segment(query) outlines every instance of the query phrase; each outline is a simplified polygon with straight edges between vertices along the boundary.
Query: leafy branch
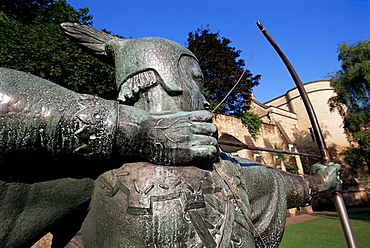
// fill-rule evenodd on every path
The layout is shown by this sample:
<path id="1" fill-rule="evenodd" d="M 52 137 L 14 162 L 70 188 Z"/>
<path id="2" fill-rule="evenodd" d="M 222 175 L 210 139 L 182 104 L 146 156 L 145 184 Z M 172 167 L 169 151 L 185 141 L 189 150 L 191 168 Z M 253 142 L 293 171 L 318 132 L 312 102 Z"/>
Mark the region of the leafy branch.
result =
<path id="1" fill-rule="evenodd" d="M 249 112 L 244 112 L 242 113 L 238 113 L 234 115 L 239 118 L 240 118 L 244 126 L 246 126 L 249 132 L 252 136 L 255 140 L 256 139 L 259 133 L 261 126 L 262 122 L 260 117 L 256 114 Z"/>

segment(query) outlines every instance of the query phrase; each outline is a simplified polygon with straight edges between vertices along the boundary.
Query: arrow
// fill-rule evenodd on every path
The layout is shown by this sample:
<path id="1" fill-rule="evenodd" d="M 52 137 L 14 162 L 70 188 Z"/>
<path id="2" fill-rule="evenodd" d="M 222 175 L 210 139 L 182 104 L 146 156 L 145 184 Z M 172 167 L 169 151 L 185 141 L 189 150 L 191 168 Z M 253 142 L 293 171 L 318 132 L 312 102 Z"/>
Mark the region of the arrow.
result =
<path id="1" fill-rule="evenodd" d="M 329 162 L 331 161 L 329 152 L 327 148 L 315 113 L 311 103 L 301 81 L 293 67 L 285 55 L 279 47 L 271 36 L 263 26 L 258 20 L 257 25 L 266 38 L 274 48 L 280 57 L 283 61 L 292 77 L 297 87 L 304 104 L 312 126 L 317 143 L 321 153 L 323 162 Z M 342 197 L 341 192 L 335 191 L 333 195 L 334 200 L 341 223 L 344 234 L 348 247 L 353 248 L 357 247 L 355 241 L 344 202 Z"/>
<path id="2" fill-rule="evenodd" d="M 271 148 L 257 147 L 252 145 L 248 145 L 240 141 L 240 140 L 230 134 L 224 133 L 219 137 L 218 142 L 219 144 L 221 149 L 225 152 L 232 153 L 230 152 L 235 152 L 243 149 L 256 150 L 263 151 L 280 153 L 296 155 L 312 157 L 318 158 L 322 158 L 320 156 L 311 154 L 295 152 L 276 149 Z"/>

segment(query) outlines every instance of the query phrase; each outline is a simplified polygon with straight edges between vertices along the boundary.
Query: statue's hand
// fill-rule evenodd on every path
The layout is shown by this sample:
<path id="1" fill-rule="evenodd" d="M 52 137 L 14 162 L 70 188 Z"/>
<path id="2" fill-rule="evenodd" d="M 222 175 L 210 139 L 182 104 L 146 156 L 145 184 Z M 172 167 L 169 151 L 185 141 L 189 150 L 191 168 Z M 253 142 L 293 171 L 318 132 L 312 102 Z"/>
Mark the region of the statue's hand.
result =
<path id="1" fill-rule="evenodd" d="M 209 111 L 171 112 L 149 113 L 137 108 L 125 105 L 118 105 L 118 111 L 117 130 L 115 140 L 115 147 L 118 155 L 134 155 L 146 161 L 162 165 L 191 165 L 205 168 L 218 160 L 219 150 L 217 140 L 217 129 L 216 125 L 212 124 L 212 116 Z"/>
<path id="2" fill-rule="evenodd" d="M 318 187 L 320 194 L 325 194 L 330 193 L 334 191 L 341 191 L 342 183 L 342 182 L 340 178 L 340 166 L 341 165 L 330 162 L 325 165 L 320 164 L 322 163 L 317 163 L 312 166 L 312 172 L 315 173 L 314 178 L 318 186 Z"/>
<path id="3" fill-rule="evenodd" d="M 212 117 L 211 113 L 207 111 L 193 111 L 191 112 L 165 112 L 157 114 L 153 114 L 145 121 L 141 125 L 143 131 L 141 137 L 142 141 L 140 146 L 139 153 L 143 154 L 148 161 L 158 164 L 169 165 L 193 165 L 202 167 L 206 167 L 214 162 L 218 160 L 219 150 L 217 140 L 217 126 L 211 123 Z"/>

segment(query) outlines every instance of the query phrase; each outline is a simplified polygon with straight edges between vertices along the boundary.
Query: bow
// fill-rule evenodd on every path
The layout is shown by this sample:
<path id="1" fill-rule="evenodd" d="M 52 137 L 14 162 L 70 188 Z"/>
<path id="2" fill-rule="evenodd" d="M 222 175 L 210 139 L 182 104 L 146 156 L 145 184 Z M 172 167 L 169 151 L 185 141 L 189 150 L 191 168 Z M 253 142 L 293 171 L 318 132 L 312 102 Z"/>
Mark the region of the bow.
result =
<path id="1" fill-rule="evenodd" d="M 258 21 L 257 25 L 261 31 L 270 43 L 274 48 L 284 63 L 292 77 L 296 85 L 301 97 L 303 101 L 313 129 L 316 140 L 321 153 L 322 161 L 326 163 L 331 162 L 330 155 L 325 143 L 316 115 L 306 91 L 304 88 L 302 83 L 293 67 L 287 58 L 267 31 L 261 23 L 262 22 Z M 345 205 L 340 191 L 333 192 L 333 196 L 336 207 L 341 223 L 346 241 L 348 247 L 352 248 L 356 248 L 356 245 L 351 226 L 349 220 Z"/>

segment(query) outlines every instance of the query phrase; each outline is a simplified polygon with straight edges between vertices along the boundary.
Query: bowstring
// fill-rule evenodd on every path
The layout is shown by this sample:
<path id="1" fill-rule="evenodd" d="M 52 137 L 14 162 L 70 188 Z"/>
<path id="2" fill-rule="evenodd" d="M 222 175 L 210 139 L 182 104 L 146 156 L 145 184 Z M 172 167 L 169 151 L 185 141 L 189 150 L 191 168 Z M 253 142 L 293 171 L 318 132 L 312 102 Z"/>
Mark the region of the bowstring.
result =
<path id="1" fill-rule="evenodd" d="M 228 93 L 226 95 L 223 99 L 211 112 L 212 113 L 227 99 L 232 92 L 237 86 L 240 82 L 242 78 L 246 72 L 252 60 L 260 38 L 261 34 L 261 32 L 259 32 L 253 49 L 249 60 L 246 66 L 238 80 Z"/>

